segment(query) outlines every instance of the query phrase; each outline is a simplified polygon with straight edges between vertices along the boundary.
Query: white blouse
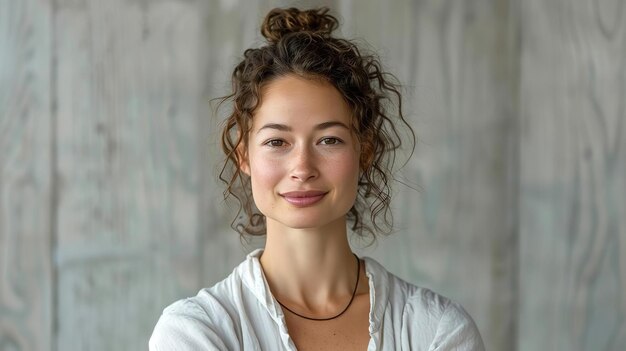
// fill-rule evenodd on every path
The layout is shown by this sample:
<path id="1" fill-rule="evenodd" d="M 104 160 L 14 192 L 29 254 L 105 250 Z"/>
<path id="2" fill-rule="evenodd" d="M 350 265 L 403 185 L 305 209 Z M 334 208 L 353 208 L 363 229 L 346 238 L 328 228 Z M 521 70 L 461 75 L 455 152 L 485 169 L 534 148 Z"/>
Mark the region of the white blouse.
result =
<path id="1" fill-rule="evenodd" d="M 289 335 L 282 309 L 272 295 L 263 273 L 259 258 L 263 251 L 259 249 L 251 253 L 228 277 L 211 288 L 203 289 L 194 297 L 177 301 L 166 308 L 157 323 L 149 342 L 150 351 L 177 350 L 297 350 Z M 461 306 L 427 289 L 417 287 L 404 281 L 388 272 L 375 260 L 365 257 L 365 270 L 369 280 L 370 300 L 369 326 L 370 340 L 367 350 L 484 350 L 482 339 L 474 322 Z"/>

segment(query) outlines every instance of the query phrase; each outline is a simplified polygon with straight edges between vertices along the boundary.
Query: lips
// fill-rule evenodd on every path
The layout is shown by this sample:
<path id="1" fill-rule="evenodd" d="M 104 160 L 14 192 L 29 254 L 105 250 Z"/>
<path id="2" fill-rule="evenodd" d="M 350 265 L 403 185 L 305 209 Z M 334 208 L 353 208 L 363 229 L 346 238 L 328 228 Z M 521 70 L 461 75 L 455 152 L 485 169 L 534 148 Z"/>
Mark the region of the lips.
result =
<path id="1" fill-rule="evenodd" d="M 325 196 L 327 192 L 319 191 L 293 191 L 291 192 L 286 192 L 280 194 L 287 202 L 297 207 L 305 207 L 313 205 L 321 200 Z"/>

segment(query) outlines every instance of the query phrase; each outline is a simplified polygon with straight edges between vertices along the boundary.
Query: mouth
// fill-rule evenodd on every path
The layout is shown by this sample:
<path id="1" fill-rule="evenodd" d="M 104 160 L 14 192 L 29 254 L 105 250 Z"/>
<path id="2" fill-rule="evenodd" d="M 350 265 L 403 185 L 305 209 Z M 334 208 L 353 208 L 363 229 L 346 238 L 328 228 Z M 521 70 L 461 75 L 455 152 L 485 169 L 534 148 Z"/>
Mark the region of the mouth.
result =
<path id="1" fill-rule="evenodd" d="M 287 202 L 294 206 L 299 207 L 305 207 L 313 205 L 321 200 L 327 193 L 322 191 L 294 191 L 280 194 Z"/>

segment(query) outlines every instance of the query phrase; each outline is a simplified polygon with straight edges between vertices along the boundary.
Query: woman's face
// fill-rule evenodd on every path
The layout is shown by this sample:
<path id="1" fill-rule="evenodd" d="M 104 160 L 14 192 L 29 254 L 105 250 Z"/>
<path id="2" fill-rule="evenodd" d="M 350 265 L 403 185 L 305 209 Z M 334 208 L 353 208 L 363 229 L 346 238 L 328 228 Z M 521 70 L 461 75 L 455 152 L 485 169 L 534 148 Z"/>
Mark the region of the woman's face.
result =
<path id="1" fill-rule="evenodd" d="M 248 141 L 247 160 L 242 166 L 242 170 L 250 176 L 254 201 L 259 210 L 266 216 L 267 222 L 291 228 L 317 228 L 338 220 L 345 222 L 346 215 L 355 202 L 358 182 L 360 146 L 351 129 L 351 111 L 339 92 L 330 83 L 288 75 L 270 82 L 263 88 L 261 104 L 254 116 Z"/>

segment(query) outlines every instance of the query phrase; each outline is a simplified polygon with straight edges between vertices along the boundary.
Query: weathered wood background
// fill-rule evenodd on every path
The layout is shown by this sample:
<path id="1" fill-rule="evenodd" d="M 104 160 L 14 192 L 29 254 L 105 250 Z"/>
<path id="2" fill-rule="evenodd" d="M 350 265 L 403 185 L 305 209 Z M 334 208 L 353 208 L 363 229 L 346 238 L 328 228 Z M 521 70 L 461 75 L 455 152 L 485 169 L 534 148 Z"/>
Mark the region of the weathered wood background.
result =
<path id="1" fill-rule="evenodd" d="M 246 47 L 262 44 L 257 29 L 264 14 L 272 7 L 291 5 L 330 5 L 341 19 L 343 36 L 367 41 L 405 86 L 406 110 L 419 137 L 416 154 L 398 176 L 395 203 L 396 233 L 359 252 L 376 258 L 399 276 L 457 299 L 473 315 L 490 350 L 623 350 L 626 340 L 626 1 L 616 0 L 331 1 L 69 0 L 0 0 L 0 350 L 143 350 L 163 307 L 225 277 L 259 241 L 242 245 L 229 226 L 231 213 L 221 198 L 222 186 L 217 182 L 219 117 L 212 115 L 209 99 L 226 93 L 230 71 Z"/>

